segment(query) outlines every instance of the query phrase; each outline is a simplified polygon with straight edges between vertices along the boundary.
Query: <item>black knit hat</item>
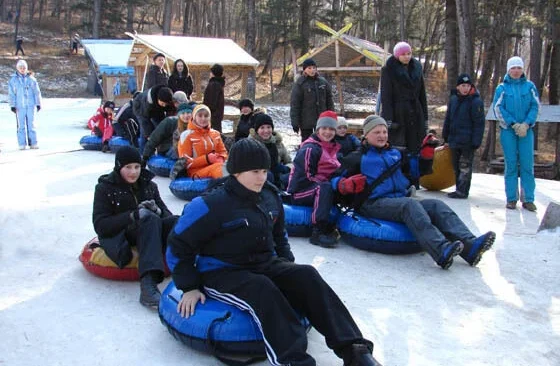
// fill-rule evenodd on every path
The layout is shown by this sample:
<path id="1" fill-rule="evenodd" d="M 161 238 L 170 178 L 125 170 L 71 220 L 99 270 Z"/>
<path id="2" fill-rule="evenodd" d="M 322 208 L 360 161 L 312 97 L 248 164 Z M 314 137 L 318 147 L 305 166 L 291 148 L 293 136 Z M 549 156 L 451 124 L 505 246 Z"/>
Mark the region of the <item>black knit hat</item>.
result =
<path id="1" fill-rule="evenodd" d="M 157 98 L 157 99 L 167 104 L 171 104 L 173 101 L 173 91 L 168 87 L 163 87 L 158 91 Z"/>
<path id="2" fill-rule="evenodd" d="M 142 160 L 139 151 L 135 148 L 130 146 L 124 146 L 119 148 L 115 156 L 115 164 L 114 171 L 118 172 L 126 165 L 132 163 L 136 163 L 141 164 Z"/>
<path id="3" fill-rule="evenodd" d="M 239 101 L 238 107 L 240 110 L 244 107 L 248 107 L 252 110 L 254 110 L 254 104 L 252 100 L 248 99 L 243 99 Z"/>
<path id="4" fill-rule="evenodd" d="M 263 144 L 252 138 L 246 138 L 238 141 L 233 144 L 229 152 L 229 156 L 226 165 L 227 171 L 231 174 L 241 173 L 247 171 L 262 169 L 269 169 L 271 165 L 271 159 L 267 148 Z"/>
<path id="5" fill-rule="evenodd" d="M 114 111 L 115 107 L 115 103 L 112 101 L 107 101 L 103 104 L 103 108 L 108 108 L 106 107 L 113 109 Z"/>
<path id="6" fill-rule="evenodd" d="M 316 66 L 317 66 L 315 61 L 311 58 L 307 58 L 309 59 L 304 60 L 302 64 L 303 69 L 304 71 L 307 67 Z"/>
<path id="7" fill-rule="evenodd" d="M 263 125 L 270 125 L 274 130 L 274 126 L 272 118 L 267 114 L 263 113 L 260 113 L 253 116 L 254 130 L 257 131 Z"/>
<path id="8" fill-rule="evenodd" d="M 210 69 L 210 70 L 214 76 L 219 77 L 221 77 L 223 74 L 224 69 L 222 65 L 218 64 L 214 64 Z"/>
<path id="9" fill-rule="evenodd" d="M 472 81 L 468 73 L 463 73 L 458 76 L 458 77 L 456 85 L 464 84 L 468 84 L 473 85 Z"/>

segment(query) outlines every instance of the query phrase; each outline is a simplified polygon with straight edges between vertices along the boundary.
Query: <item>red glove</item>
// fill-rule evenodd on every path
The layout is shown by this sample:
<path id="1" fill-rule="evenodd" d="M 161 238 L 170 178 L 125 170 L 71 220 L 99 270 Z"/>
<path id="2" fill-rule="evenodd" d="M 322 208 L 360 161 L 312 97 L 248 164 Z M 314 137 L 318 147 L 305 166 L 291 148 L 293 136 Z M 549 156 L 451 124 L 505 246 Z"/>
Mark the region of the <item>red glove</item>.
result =
<path id="1" fill-rule="evenodd" d="M 363 191 L 366 185 L 367 179 L 363 174 L 358 174 L 347 178 L 341 178 L 338 183 L 337 186 L 338 191 L 343 195 L 359 193 Z"/>
<path id="2" fill-rule="evenodd" d="M 207 155 L 207 159 L 210 164 L 212 164 L 224 162 L 224 158 L 220 155 L 217 154 L 213 152 Z"/>

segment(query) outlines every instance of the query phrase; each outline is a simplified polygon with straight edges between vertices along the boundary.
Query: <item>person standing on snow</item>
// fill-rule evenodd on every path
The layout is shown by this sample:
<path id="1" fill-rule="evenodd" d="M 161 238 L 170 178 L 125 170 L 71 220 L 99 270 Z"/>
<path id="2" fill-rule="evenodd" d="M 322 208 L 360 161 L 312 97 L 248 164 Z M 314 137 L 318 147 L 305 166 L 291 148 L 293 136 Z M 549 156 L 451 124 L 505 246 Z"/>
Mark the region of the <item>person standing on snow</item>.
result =
<path id="1" fill-rule="evenodd" d="M 218 64 L 214 64 L 211 68 L 211 77 L 205 90 L 202 104 L 206 105 L 210 109 L 211 115 L 211 128 L 221 133 L 222 133 L 222 122 L 224 114 L 224 106 L 225 102 L 224 95 L 225 78 L 223 75 L 224 69 L 222 65 Z"/>
<path id="2" fill-rule="evenodd" d="M 35 117 L 35 113 L 40 111 L 42 98 L 40 89 L 37 81 L 33 75 L 28 70 L 28 63 L 24 60 L 19 60 L 16 65 L 17 72 L 11 78 L 8 83 L 9 104 L 12 112 L 16 114 L 18 146 L 20 150 L 25 150 L 26 146 L 30 146 L 31 149 L 38 149 L 36 129 L 34 123 Z"/>

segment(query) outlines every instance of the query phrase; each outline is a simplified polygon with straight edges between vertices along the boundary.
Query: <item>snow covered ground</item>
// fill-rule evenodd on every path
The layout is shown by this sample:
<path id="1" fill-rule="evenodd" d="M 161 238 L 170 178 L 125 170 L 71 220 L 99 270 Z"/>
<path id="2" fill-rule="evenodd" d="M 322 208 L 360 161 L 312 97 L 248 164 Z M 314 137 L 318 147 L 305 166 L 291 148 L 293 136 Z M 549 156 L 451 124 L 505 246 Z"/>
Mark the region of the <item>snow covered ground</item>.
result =
<path id="1" fill-rule="evenodd" d="M 77 258 L 83 246 L 94 234 L 91 222 L 93 192 L 98 176 L 113 169 L 114 155 L 81 150 L 78 140 L 88 132 L 83 126 L 99 103 L 99 99 L 46 99 L 38 118 L 39 150 L 17 151 L 15 120 L 6 103 L 0 104 L 0 269 L 0 365 L 221 365 L 215 358 L 192 350 L 173 338 L 160 322 L 156 313 L 138 304 L 139 283 L 114 282 L 95 277 L 84 270 Z M 504 208 L 503 177 L 475 173 L 470 200 L 449 201 L 443 192 L 419 192 L 420 196 L 441 198 L 451 205 L 477 235 L 492 229 L 497 232 L 497 240 L 492 250 L 485 255 L 478 268 L 471 268 L 460 259 L 447 271 L 440 270 L 426 254 L 392 256 L 360 251 L 342 243 L 338 248 L 329 250 L 310 245 L 306 239 L 292 238 L 291 243 L 298 263 L 312 263 L 340 295 L 366 336 L 375 342 L 374 354 L 385 366 L 482 365 L 494 366 L 525 365 L 556 366 L 560 364 L 560 242 L 558 231 L 535 233 L 549 202 L 559 197 L 560 182 L 537 180 L 537 214 L 521 210 L 511 211 Z M 321 366 L 342 364 L 326 346 L 321 335 L 313 329 L 309 334 L 309 351 Z M 156 178 L 162 196 L 174 213 L 180 213 L 184 203 L 170 194 L 168 178 Z"/>

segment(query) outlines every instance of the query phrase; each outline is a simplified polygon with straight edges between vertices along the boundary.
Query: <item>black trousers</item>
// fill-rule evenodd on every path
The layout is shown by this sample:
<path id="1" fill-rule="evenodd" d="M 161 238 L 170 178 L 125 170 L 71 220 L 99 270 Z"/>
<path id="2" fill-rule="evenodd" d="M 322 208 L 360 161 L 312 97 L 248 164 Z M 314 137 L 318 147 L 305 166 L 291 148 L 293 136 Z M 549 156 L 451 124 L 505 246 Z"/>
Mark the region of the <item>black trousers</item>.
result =
<path id="1" fill-rule="evenodd" d="M 301 142 L 303 142 L 313 134 L 314 130 L 315 129 L 302 129 L 300 130 L 301 138 Z"/>
<path id="2" fill-rule="evenodd" d="M 108 239 L 100 239 L 100 243 L 109 258 L 112 260 L 121 268 L 127 265 L 133 258 L 131 246 L 136 246 L 139 256 L 138 270 L 141 276 L 150 271 L 155 271 L 160 272 L 161 276 L 160 281 L 163 280 L 164 266 L 164 254 L 168 236 L 179 216 L 170 216 L 163 219 L 151 212 L 145 215 L 136 223 L 131 225 L 121 234 L 116 237 Z"/>
<path id="3" fill-rule="evenodd" d="M 474 151 L 472 148 L 451 148 L 452 156 L 452 161 L 455 173 L 456 181 L 456 191 L 466 196 L 470 195 L 469 194 L 471 183 L 473 169 Z"/>
<path id="4" fill-rule="evenodd" d="M 309 320 L 315 329 L 325 336 L 327 346 L 332 349 L 340 358 L 348 358 L 348 346 L 355 343 L 364 343 L 372 350 L 373 344 L 364 338 L 347 309 L 333 290 L 322 278 L 315 268 L 309 265 L 300 265 L 274 257 L 267 262 L 247 268 L 228 268 L 202 273 L 205 292 L 211 297 L 249 312 L 261 329 L 264 336 L 267 355 L 271 365 L 284 365 L 301 366 L 316 365 L 315 361 L 307 352 L 307 339 L 306 330 L 301 324 L 295 309 L 302 312 Z"/>

